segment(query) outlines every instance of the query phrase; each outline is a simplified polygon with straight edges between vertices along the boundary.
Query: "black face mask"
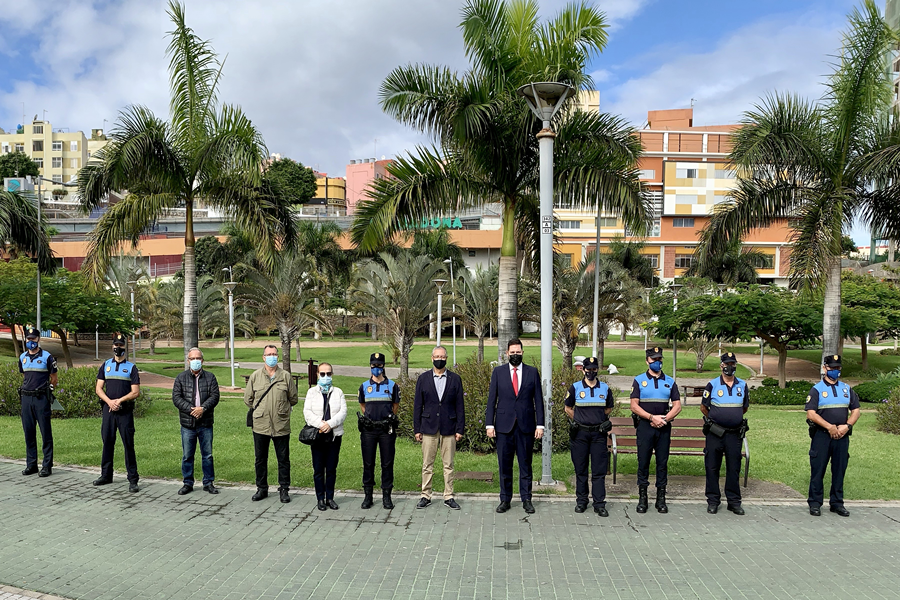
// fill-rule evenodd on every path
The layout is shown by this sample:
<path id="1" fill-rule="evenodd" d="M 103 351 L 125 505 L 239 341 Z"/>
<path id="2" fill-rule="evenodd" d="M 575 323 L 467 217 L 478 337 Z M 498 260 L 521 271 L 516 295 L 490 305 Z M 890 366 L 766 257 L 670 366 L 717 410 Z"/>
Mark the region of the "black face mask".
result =
<path id="1" fill-rule="evenodd" d="M 594 370 L 587 370 L 583 373 L 585 373 L 585 378 L 589 381 L 593 381 L 597 378 L 598 372 Z"/>
<path id="2" fill-rule="evenodd" d="M 115 347 L 114 350 L 114 355 L 117 357 L 122 357 L 126 355 L 126 349 L 123 347 Z"/>
<path id="3" fill-rule="evenodd" d="M 736 370 L 736 365 L 727 365 L 721 368 L 724 375 L 728 376 L 732 376 L 735 374 Z"/>
<path id="4" fill-rule="evenodd" d="M 447 363 L 447 359 L 434 359 L 433 361 L 433 365 L 435 368 L 440 370 L 445 368 Z"/>
<path id="5" fill-rule="evenodd" d="M 523 355 L 519 354 L 509 354 L 509 363 L 515 367 L 522 365 Z"/>

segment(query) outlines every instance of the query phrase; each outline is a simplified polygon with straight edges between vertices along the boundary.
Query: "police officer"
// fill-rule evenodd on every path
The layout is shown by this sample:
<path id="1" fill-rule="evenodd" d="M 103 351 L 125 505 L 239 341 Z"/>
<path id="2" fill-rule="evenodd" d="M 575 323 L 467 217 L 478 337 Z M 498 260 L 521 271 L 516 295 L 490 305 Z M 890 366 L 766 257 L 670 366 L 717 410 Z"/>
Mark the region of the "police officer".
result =
<path id="1" fill-rule="evenodd" d="M 824 378 L 810 390 L 806 403 L 807 421 L 810 426 L 811 445 L 809 454 L 811 470 L 808 501 L 810 515 L 820 516 L 824 497 L 823 479 L 830 457 L 832 480 L 830 494 L 830 511 L 844 517 L 850 516 L 843 503 L 843 483 L 849 456 L 849 438 L 860 415 L 860 403 L 857 395 L 848 384 L 839 381 L 841 374 L 841 356 L 831 355 L 824 360 Z"/>
<path id="2" fill-rule="evenodd" d="M 648 505 L 649 467 L 652 454 L 656 453 L 656 481 L 657 493 L 655 506 L 659 513 L 668 513 L 665 495 L 667 483 L 667 466 L 671 437 L 671 422 L 681 411 L 680 394 L 673 378 L 664 374 L 662 370 L 662 348 L 656 347 L 646 350 L 646 361 L 649 369 L 634 379 L 631 395 L 632 418 L 635 424 L 638 460 L 638 472 L 639 502 L 637 506 L 637 513 L 646 513 Z"/>
<path id="3" fill-rule="evenodd" d="M 739 484 L 742 440 L 746 430 L 746 422 L 743 416 L 749 408 L 749 393 L 747 384 L 735 376 L 737 360 L 731 351 L 720 356 L 722 375 L 710 381 L 706 386 L 701 404 L 701 411 L 705 418 L 704 432 L 706 439 L 704 452 L 705 458 L 707 510 L 708 514 L 716 514 L 721 501 L 721 491 L 719 485 L 719 478 L 723 454 L 726 467 L 725 484 L 725 493 L 727 501 L 727 509 L 737 515 L 746 514 L 741 505 L 741 493 Z"/>
<path id="4" fill-rule="evenodd" d="M 358 393 L 358 400 L 360 405 L 359 424 L 363 465 L 363 484 L 365 496 L 360 508 L 369 510 L 373 505 L 374 473 L 375 467 L 376 451 L 380 449 L 381 465 L 381 484 L 383 496 L 383 507 L 389 510 L 394 507 L 391 498 L 393 483 L 393 466 L 396 442 L 400 396 L 399 387 L 385 376 L 385 356 L 380 353 L 373 353 L 370 357 L 371 378 L 361 384 Z"/>
<path id="5" fill-rule="evenodd" d="M 614 406 L 614 399 L 612 391 L 607 384 L 598 379 L 599 364 L 597 358 L 592 357 L 583 360 L 584 378 L 570 386 L 565 399 L 565 412 L 572 421 L 570 425 L 570 450 L 576 477 L 576 513 L 586 512 L 588 500 L 588 464 L 590 460 L 591 474 L 591 490 L 593 501 L 594 512 L 603 517 L 608 517 L 605 498 L 606 493 L 605 478 L 608 468 L 607 432 L 612 428 L 608 417 Z"/>
<path id="6" fill-rule="evenodd" d="M 102 416 L 101 435 L 103 444 L 100 477 L 92 483 L 96 486 L 106 485 L 112 482 L 114 453 L 117 431 L 121 438 L 124 449 L 124 456 L 130 493 L 139 492 L 138 484 L 139 476 L 137 470 L 134 446 L 134 417 L 133 412 L 136 399 L 140 393 L 140 381 L 137 367 L 127 360 L 126 337 L 121 333 L 114 335 L 113 344 L 114 358 L 108 359 L 99 369 L 95 390 L 102 406 Z"/>
<path id="7" fill-rule="evenodd" d="M 43 460 L 39 476 L 46 477 L 52 474 L 53 456 L 53 441 L 51 425 L 51 407 L 50 386 L 57 384 L 57 364 L 55 358 L 48 352 L 40 347 L 40 332 L 35 328 L 28 326 L 25 330 L 26 350 L 19 357 L 19 372 L 24 374 L 22 387 L 20 388 L 21 416 L 26 446 L 26 469 L 21 473 L 27 476 L 38 472 L 37 461 L 36 424 L 40 427 L 42 439 Z"/>

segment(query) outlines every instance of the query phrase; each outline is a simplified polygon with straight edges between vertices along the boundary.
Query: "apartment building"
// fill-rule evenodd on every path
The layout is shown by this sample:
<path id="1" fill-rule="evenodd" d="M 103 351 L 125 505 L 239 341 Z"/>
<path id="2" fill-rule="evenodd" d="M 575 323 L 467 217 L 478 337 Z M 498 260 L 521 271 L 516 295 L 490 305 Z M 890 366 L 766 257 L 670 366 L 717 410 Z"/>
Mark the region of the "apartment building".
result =
<path id="1" fill-rule="evenodd" d="M 363 159 L 352 159 L 346 169 L 346 201 L 347 215 L 354 214 L 357 204 L 367 198 L 367 191 L 372 183 L 387 176 L 386 167 L 392 163 L 392 159 L 377 160 L 373 157 Z"/>
<path id="2" fill-rule="evenodd" d="M 36 120 L 18 129 L 16 133 L 8 133 L 0 134 L 0 153 L 4 154 L 17 151 L 24 152 L 37 163 L 43 177 L 57 183 L 69 182 L 74 179 L 79 169 L 86 164 L 88 157 L 88 148 L 87 139 L 81 131 L 70 132 L 65 128 L 54 130 L 50 122 Z M 49 194 L 54 187 L 63 187 L 44 182 L 43 189 Z"/>

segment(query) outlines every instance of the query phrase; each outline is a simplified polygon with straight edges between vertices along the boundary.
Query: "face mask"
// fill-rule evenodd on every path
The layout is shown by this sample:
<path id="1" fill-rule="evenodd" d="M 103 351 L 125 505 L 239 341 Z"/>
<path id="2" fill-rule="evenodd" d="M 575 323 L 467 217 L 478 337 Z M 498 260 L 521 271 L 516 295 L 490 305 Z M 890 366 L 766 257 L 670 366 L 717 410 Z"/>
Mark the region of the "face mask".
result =
<path id="1" fill-rule="evenodd" d="M 371 367 L 371 372 L 372 376 L 376 377 L 380 377 L 384 372 L 384 368 L 382 367 Z"/>
<path id="2" fill-rule="evenodd" d="M 126 355 L 126 349 L 123 347 L 115 347 L 114 350 L 114 355 L 117 357 L 122 357 Z"/>
<path id="3" fill-rule="evenodd" d="M 324 392 L 328 392 L 331 388 L 332 384 L 332 376 L 320 376 L 318 380 L 318 385 Z"/>
<path id="4" fill-rule="evenodd" d="M 651 371 L 656 372 L 660 372 L 662 369 L 662 362 L 658 360 L 657 360 L 650 363 L 649 362 L 649 367 Z"/>
<path id="5" fill-rule="evenodd" d="M 273 367 L 277 366 L 278 362 L 278 357 L 276 356 L 270 355 L 264 357 L 265 359 L 265 364 L 269 367 Z"/>
<path id="6" fill-rule="evenodd" d="M 833 380 L 837 380 L 839 379 L 841 375 L 841 371 L 836 369 L 830 369 L 826 371 L 827 378 L 828 377 Z"/>
<path id="7" fill-rule="evenodd" d="M 189 365 L 190 363 L 190 369 L 195 372 L 197 372 L 201 370 L 202 366 L 202 359 L 191 359 Z"/>
<path id="8" fill-rule="evenodd" d="M 26 344 L 26 348 L 30 350 L 33 350 L 38 348 L 38 342 L 34 341 L 27 341 Z"/>
<path id="9" fill-rule="evenodd" d="M 523 355 L 519 354 L 509 354 L 509 363 L 514 366 L 518 366 L 522 364 L 523 359 Z"/>
<path id="10" fill-rule="evenodd" d="M 585 371 L 585 378 L 589 381 L 593 381 L 597 378 L 598 372 L 593 370 L 589 370 Z"/>
<path id="11" fill-rule="evenodd" d="M 736 370 L 736 366 L 734 365 L 727 365 L 721 368 L 724 375 L 728 376 L 732 376 L 735 374 Z"/>
<path id="12" fill-rule="evenodd" d="M 436 359 L 432 361 L 435 368 L 440 370 L 445 368 L 446 366 L 447 360 L 445 359 Z"/>

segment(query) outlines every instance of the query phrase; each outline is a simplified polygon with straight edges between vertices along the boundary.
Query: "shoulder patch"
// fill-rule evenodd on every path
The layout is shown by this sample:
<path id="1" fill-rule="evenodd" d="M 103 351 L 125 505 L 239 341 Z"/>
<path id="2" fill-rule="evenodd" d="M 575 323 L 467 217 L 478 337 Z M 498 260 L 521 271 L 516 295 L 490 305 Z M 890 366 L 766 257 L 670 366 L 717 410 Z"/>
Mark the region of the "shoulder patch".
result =
<path id="1" fill-rule="evenodd" d="M 807 404 L 811 399 L 811 395 L 808 395 L 806 399 Z"/>
<path id="2" fill-rule="evenodd" d="M 571 394 L 571 391 L 567 391 L 566 396 L 566 398 L 569 398 Z"/>
<path id="3" fill-rule="evenodd" d="M 708 398 L 710 397 L 710 393 L 708 390 L 704 390 L 703 395 L 704 398 Z"/>

